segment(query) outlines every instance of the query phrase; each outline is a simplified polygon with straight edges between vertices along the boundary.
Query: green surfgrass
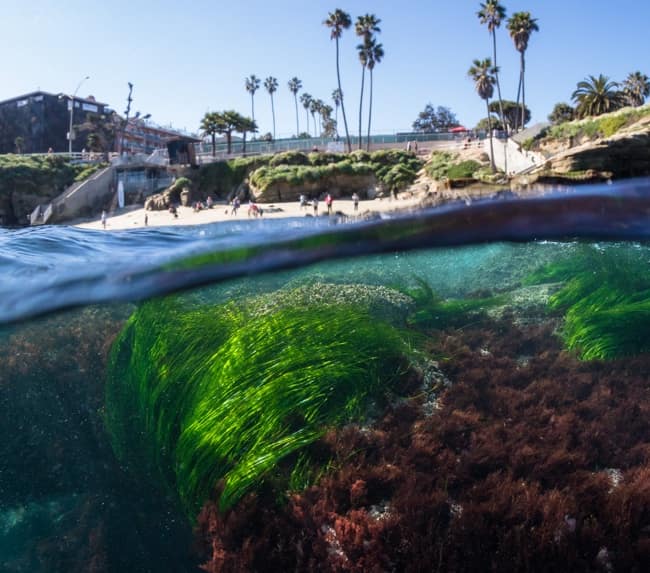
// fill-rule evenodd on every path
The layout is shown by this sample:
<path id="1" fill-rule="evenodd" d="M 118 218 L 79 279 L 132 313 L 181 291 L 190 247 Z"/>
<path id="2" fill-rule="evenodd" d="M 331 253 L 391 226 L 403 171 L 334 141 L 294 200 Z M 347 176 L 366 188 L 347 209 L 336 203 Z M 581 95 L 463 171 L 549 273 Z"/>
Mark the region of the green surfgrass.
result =
<path id="1" fill-rule="evenodd" d="M 552 310 L 563 312 L 565 317 L 561 335 L 567 348 L 576 352 L 584 360 L 604 360 L 650 352 L 650 270 L 647 250 L 611 245 L 606 247 L 583 246 L 570 256 L 542 268 L 529 277 L 526 282 L 530 284 L 554 282 L 563 283 L 557 292 L 550 297 L 549 306 Z"/>
<path id="2" fill-rule="evenodd" d="M 156 476 L 176 492 L 190 516 L 194 516 L 205 500 L 219 491 L 219 506 L 224 511 L 271 477 L 289 488 L 311 472 L 304 452 L 329 428 L 364 418 L 372 401 L 381 401 L 385 393 L 396 387 L 407 365 L 408 341 L 401 328 L 369 311 L 370 305 L 334 304 L 290 304 L 259 313 L 260 304 L 225 304 L 186 309 L 180 296 L 144 303 L 131 318 L 113 347 L 109 368 L 106 401 L 106 420 L 116 454 L 130 469 Z"/>

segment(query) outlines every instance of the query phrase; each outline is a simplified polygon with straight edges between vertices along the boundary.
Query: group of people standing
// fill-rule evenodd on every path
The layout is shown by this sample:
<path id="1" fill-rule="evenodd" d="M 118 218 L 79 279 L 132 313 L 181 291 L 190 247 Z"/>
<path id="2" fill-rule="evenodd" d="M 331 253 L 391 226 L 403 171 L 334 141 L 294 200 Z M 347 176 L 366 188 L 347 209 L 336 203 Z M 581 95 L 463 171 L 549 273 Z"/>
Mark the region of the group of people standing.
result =
<path id="1" fill-rule="evenodd" d="M 333 215 L 333 198 L 331 194 L 327 193 L 324 199 L 328 215 Z M 301 194 L 299 198 L 300 209 L 305 210 L 309 204 L 306 194 Z M 318 216 L 318 211 L 319 201 L 317 196 L 310 200 L 314 216 Z M 354 211 L 357 212 L 360 198 L 358 194 L 354 192 L 351 197 L 354 205 Z"/>

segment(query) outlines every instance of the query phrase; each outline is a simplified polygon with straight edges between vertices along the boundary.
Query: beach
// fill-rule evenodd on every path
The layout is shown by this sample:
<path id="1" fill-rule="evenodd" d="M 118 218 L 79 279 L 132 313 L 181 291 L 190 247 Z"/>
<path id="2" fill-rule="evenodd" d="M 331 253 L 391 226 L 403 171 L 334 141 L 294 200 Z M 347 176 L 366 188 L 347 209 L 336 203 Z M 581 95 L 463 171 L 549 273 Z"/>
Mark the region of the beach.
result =
<path id="1" fill-rule="evenodd" d="M 121 230 L 145 227 L 145 216 L 147 226 L 176 226 L 197 225 L 236 220 L 255 220 L 254 216 L 248 214 L 248 203 L 243 203 L 236 215 L 232 214 L 230 205 L 223 203 L 215 203 L 212 208 L 195 211 L 190 207 L 177 207 L 177 217 L 168 211 L 147 211 L 142 207 L 129 206 L 107 214 L 105 230 Z M 349 199 L 334 199 L 332 212 L 352 217 L 368 215 L 372 213 L 386 213 L 397 210 L 415 209 L 420 205 L 421 197 L 406 197 L 395 199 L 360 200 L 358 209 L 355 213 L 353 201 Z M 286 202 L 288 203 L 257 204 L 263 213 L 262 219 L 315 216 L 312 205 L 301 208 L 298 202 Z M 91 229 L 102 229 L 102 222 L 99 216 L 95 219 L 76 222 L 73 226 Z M 318 204 L 318 216 L 324 216 L 328 212 L 324 201 Z"/>

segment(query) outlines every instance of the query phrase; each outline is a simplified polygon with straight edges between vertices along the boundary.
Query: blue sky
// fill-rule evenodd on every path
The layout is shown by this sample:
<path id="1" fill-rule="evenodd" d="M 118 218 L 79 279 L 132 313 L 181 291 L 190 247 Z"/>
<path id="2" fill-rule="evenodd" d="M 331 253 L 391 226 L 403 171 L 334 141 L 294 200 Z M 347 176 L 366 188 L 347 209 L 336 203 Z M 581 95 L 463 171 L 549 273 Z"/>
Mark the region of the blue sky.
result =
<path id="1" fill-rule="evenodd" d="M 353 18 L 371 12 L 381 19 L 379 39 L 386 50 L 383 62 L 376 67 L 372 132 L 387 133 L 407 130 L 427 103 L 450 107 L 461 123 L 471 127 L 484 116 L 484 102 L 478 98 L 466 73 L 473 59 L 491 56 L 492 48 L 487 29 L 478 23 L 479 1 L 398 0 L 343 0 L 336 2 L 320 0 L 105 0 L 35 0 L 4 3 L 0 41 L 4 44 L 0 100 L 39 89 L 50 92 L 72 92 L 83 77 L 89 74 L 78 95 L 92 95 L 123 113 L 130 80 L 134 85 L 132 110 L 149 113 L 157 123 L 196 132 L 204 112 L 233 109 L 250 116 L 250 98 L 243 86 L 246 75 L 275 76 L 280 84 L 275 97 L 277 136 L 289 136 L 295 132 L 295 110 L 286 82 L 295 75 L 302 80 L 304 91 L 329 102 L 336 82 L 334 45 L 323 22 L 329 12 L 341 7 Z M 638 0 L 503 0 L 508 13 L 525 10 L 538 20 L 540 31 L 531 37 L 527 54 L 526 94 L 535 121 L 544 120 L 556 102 L 569 100 L 577 82 L 589 74 L 604 74 L 621 81 L 630 72 L 638 70 L 650 75 L 649 2 Z M 341 71 L 349 126 L 353 134 L 357 129 L 361 69 L 355 52 L 358 39 L 351 28 L 341 38 Z M 496 36 L 503 97 L 515 100 L 520 59 L 503 24 Z M 269 95 L 261 88 L 255 96 L 255 115 L 261 132 L 272 131 Z M 299 107 L 301 131 L 305 128 L 305 111 Z"/>

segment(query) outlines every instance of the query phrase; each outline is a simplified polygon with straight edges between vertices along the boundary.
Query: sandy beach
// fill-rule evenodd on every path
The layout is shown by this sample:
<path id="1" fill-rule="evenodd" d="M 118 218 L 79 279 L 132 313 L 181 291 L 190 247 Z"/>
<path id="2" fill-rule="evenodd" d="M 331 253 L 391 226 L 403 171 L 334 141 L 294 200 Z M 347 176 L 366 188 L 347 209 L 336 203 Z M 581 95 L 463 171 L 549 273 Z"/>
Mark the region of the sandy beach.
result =
<path id="1" fill-rule="evenodd" d="M 167 211 L 145 211 L 143 207 L 134 208 L 130 206 L 107 215 L 106 230 L 121 230 L 145 227 L 145 215 L 149 226 L 165 226 L 196 225 L 235 220 L 254 220 L 253 216 L 248 216 L 248 205 L 244 202 L 236 215 L 232 215 L 230 206 L 223 203 L 215 203 L 212 209 L 206 209 L 196 212 L 190 207 L 178 207 L 178 218 Z M 413 197 L 394 199 L 377 199 L 360 201 L 358 210 L 355 214 L 352 199 L 336 199 L 333 204 L 333 211 L 351 216 L 373 213 L 385 213 L 396 210 L 416 208 L 422 199 Z M 263 210 L 263 219 L 314 216 L 314 211 L 311 205 L 301 209 L 298 202 L 257 205 Z M 102 229 L 101 218 L 73 223 L 76 227 L 92 229 Z M 328 212 L 324 202 L 319 202 L 318 215 L 323 216 Z"/>

